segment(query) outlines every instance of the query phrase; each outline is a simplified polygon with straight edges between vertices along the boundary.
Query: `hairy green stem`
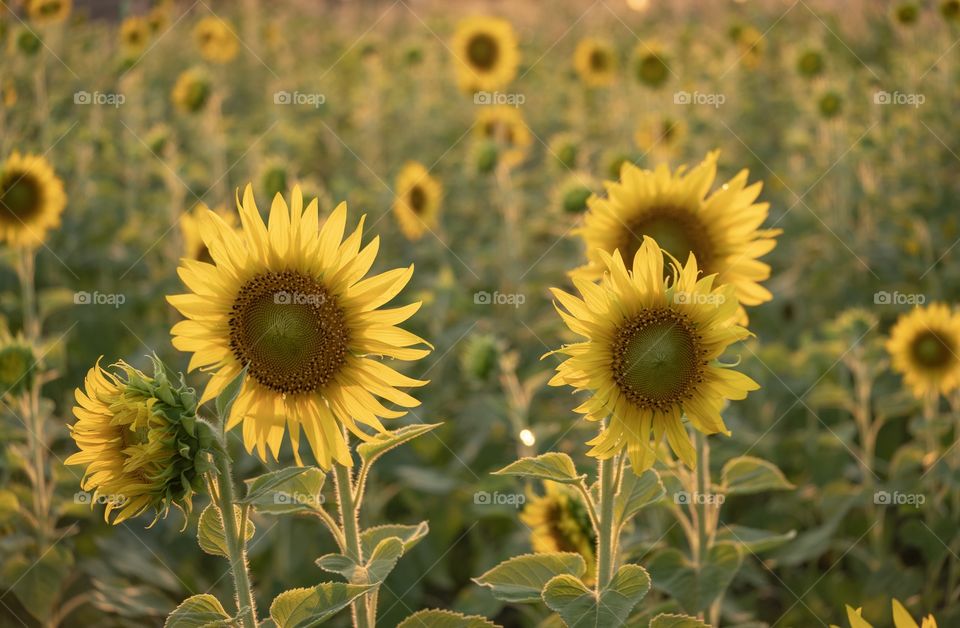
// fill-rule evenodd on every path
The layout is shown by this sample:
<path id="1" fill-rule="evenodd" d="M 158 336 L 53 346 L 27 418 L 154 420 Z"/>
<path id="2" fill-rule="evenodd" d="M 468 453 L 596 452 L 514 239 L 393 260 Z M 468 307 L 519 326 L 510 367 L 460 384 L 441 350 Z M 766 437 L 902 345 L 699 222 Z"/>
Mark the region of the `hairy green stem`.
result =
<path id="1" fill-rule="evenodd" d="M 596 587 L 598 593 L 608 586 L 613 576 L 615 558 L 613 554 L 616 543 L 613 518 L 614 510 L 614 475 L 617 464 L 617 459 L 599 460 L 598 469 L 600 478 L 599 513 L 598 554 L 597 577 Z"/>
<path id="2" fill-rule="evenodd" d="M 697 545 L 695 554 L 699 567 L 704 564 L 707 556 L 709 539 L 707 503 L 707 494 L 710 489 L 708 450 L 706 436 L 699 431 L 695 431 L 695 441 L 697 458 L 696 479 L 696 490 L 693 496 L 697 514 Z"/>
<path id="3" fill-rule="evenodd" d="M 256 614 L 256 606 L 250 582 L 246 557 L 245 537 L 241 537 L 237 525 L 235 514 L 235 504 L 231 464 L 229 455 L 224 447 L 223 451 L 217 453 L 215 457 L 218 479 L 219 505 L 230 565 L 235 587 L 237 609 L 243 628 L 256 628 L 258 624 Z"/>
<path id="4" fill-rule="evenodd" d="M 336 492 L 347 556 L 354 560 L 358 564 L 363 564 L 363 557 L 360 539 L 357 506 L 354 502 L 352 482 L 350 468 L 334 462 L 333 469 Z M 372 628 L 376 622 L 376 609 L 369 604 L 368 594 L 361 596 L 352 604 L 354 624 L 356 628 Z"/>

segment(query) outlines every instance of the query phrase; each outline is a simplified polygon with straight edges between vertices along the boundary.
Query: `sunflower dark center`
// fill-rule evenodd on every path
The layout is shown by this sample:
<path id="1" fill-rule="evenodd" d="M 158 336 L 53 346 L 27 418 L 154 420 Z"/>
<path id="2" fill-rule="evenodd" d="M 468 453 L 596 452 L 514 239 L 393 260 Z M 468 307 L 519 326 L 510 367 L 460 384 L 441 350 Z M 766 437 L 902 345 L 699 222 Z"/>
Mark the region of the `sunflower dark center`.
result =
<path id="1" fill-rule="evenodd" d="M 637 77 L 644 83 L 651 86 L 658 86 L 667 81 L 669 70 L 664 60 L 659 56 L 655 54 L 648 54 L 639 59 L 636 68 Z"/>
<path id="2" fill-rule="evenodd" d="M 238 360 L 248 368 L 248 373 L 260 384 L 278 393 L 289 394 L 313 392 L 322 389 L 340 370 L 347 358 L 349 335 L 344 313 L 328 290 L 315 280 L 296 271 L 265 272 L 247 281 L 241 288 L 235 300 L 229 322 L 231 347 Z"/>
<path id="3" fill-rule="evenodd" d="M 467 53 L 470 63 L 474 66 L 485 71 L 492 69 L 497 63 L 499 56 L 499 46 L 497 40 L 491 36 L 486 34 L 479 34 L 472 37 L 469 42 L 467 48 Z"/>
<path id="4" fill-rule="evenodd" d="M 42 192 L 41 187 L 34 177 L 28 173 L 10 172 L 0 182 L 0 222 L 11 222 L 17 224 L 27 221 L 39 213 L 42 203 Z"/>
<path id="5" fill-rule="evenodd" d="M 695 254 L 699 269 L 709 274 L 713 259 L 713 245 L 708 231 L 702 221 L 694 214 L 688 210 L 671 207 L 664 207 L 647 213 L 643 216 L 627 224 L 619 248 L 628 266 L 632 263 L 634 256 L 641 246 L 644 236 L 649 236 L 656 240 L 659 246 L 684 264 L 690 252 Z M 669 272 L 665 266 L 665 273 Z"/>
<path id="6" fill-rule="evenodd" d="M 605 71 L 609 66 L 609 60 L 607 55 L 603 50 L 596 49 L 591 52 L 589 59 L 589 66 L 595 71 Z"/>
<path id="7" fill-rule="evenodd" d="M 700 337 L 693 326 L 684 314 L 668 309 L 650 309 L 636 316 L 620 327 L 614 341 L 612 366 L 614 378 L 620 389 L 633 404 L 652 409 L 667 410 L 676 403 L 690 396 L 697 384 L 702 381 L 704 364 L 700 344 Z"/>
<path id="8" fill-rule="evenodd" d="M 915 339 L 912 346 L 912 354 L 917 363 L 928 369 L 939 369 L 949 364 L 954 358 L 954 349 L 948 341 L 934 331 L 928 330 L 918 335 Z"/>
<path id="9" fill-rule="evenodd" d="M 416 214 L 420 214 L 425 210 L 427 202 L 427 196 L 421 185 L 414 185 L 409 192 L 409 203 L 410 207 Z"/>

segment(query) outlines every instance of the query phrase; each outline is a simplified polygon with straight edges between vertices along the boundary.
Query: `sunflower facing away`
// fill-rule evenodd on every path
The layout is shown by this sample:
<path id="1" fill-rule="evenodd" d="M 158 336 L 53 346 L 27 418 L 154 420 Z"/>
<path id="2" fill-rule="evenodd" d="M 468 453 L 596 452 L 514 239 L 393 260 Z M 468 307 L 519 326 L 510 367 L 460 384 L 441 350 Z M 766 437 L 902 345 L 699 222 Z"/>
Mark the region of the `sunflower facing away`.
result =
<path id="1" fill-rule="evenodd" d="M 213 373 L 199 403 L 215 398 L 245 367 L 247 373 L 228 420 L 228 430 L 242 423 L 245 446 L 265 460 L 268 447 L 276 459 L 287 427 L 298 464 L 300 435 L 302 428 L 318 463 L 328 469 L 333 460 L 345 465 L 353 464 L 342 429 L 343 425 L 363 440 L 370 437 L 357 424 L 384 431 L 380 418 L 396 418 L 405 413 L 384 407 L 377 396 L 407 409 L 420 403 L 396 387 L 422 386 L 425 382 L 404 376 L 375 358 L 417 360 L 430 352 L 414 346 L 426 344 L 421 338 L 396 326 L 417 312 L 420 302 L 391 309 L 378 309 L 397 295 L 412 277 L 413 267 L 396 269 L 364 279 L 375 259 L 380 238 L 360 247 L 365 216 L 350 236 L 343 238 L 347 215 L 346 203 L 341 203 L 319 229 L 317 199 L 304 208 L 300 187 L 294 187 L 289 207 L 280 194 L 275 197 L 265 226 L 248 185 L 238 205 L 242 227 L 238 232 L 212 211 L 201 217 L 200 230 L 214 264 L 184 259 L 178 273 L 191 292 L 167 298 L 187 319 L 172 327 L 174 347 L 193 354 L 189 367 Z"/>
<path id="2" fill-rule="evenodd" d="M 201 68 L 192 68 L 180 73 L 171 93 L 171 99 L 176 108 L 186 113 L 195 113 L 203 109 L 210 98 L 212 87 L 208 76 Z"/>
<path id="3" fill-rule="evenodd" d="M 519 58 L 516 36 L 511 24 L 504 19 L 484 16 L 478 16 L 461 20 L 452 41 L 452 50 L 457 68 L 458 83 L 462 91 L 472 93 L 481 90 L 494 91 L 507 85 L 516 75 Z"/>
<path id="4" fill-rule="evenodd" d="M 936 620 L 931 613 L 921 619 L 921 625 L 916 622 L 899 600 L 894 598 L 891 603 L 894 628 L 938 628 Z M 873 628 L 872 624 L 863 619 L 861 608 L 854 609 L 848 605 L 846 607 L 847 617 L 851 628 Z M 838 628 L 840 627 L 831 624 L 831 628 Z"/>
<path id="5" fill-rule="evenodd" d="M 231 26 L 223 19 L 213 16 L 209 16 L 200 20 L 194 28 L 194 38 L 203 58 L 214 63 L 227 63 L 235 57 L 239 48 L 239 43 Z"/>
<path id="6" fill-rule="evenodd" d="M 183 241 L 183 256 L 195 260 L 206 262 L 213 262 L 209 251 L 201 236 L 200 227 L 201 217 L 211 209 L 204 203 L 200 203 L 190 212 L 182 215 L 179 222 Z M 213 211 L 232 228 L 237 228 L 237 214 L 226 210 L 226 206 L 220 205 Z"/>
<path id="7" fill-rule="evenodd" d="M 751 335 L 747 329 L 736 324 L 738 305 L 733 285 L 714 287 L 716 275 L 698 278 L 699 268 L 693 253 L 682 268 L 675 263 L 669 277 L 664 278 L 664 253 L 653 239 L 646 237 L 633 259 L 629 272 L 619 252 L 599 253 L 606 269 L 599 284 L 579 276 L 572 279 L 583 297 L 579 298 L 558 289 L 551 290 L 563 308 L 557 308 L 570 330 L 586 339 L 555 351 L 569 356 L 557 369 L 550 385 L 568 385 L 593 395 L 575 410 L 591 422 L 609 418 L 600 435 L 586 444 L 594 446 L 587 454 L 604 460 L 626 450 L 636 474 L 652 466 L 664 435 L 674 453 L 691 469 L 696 465 L 696 456 L 683 423 L 684 415 L 694 428 L 705 434 L 729 433 L 719 412 L 726 399 L 740 400 L 759 386 L 747 376 L 716 362 L 728 346 Z"/>
<path id="8" fill-rule="evenodd" d="M 149 510 L 155 510 L 155 520 L 174 506 L 189 514 L 193 494 L 203 487 L 202 476 L 209 468 L 208 454 L 213 447 L 214 439 L 211 426 L 196 419 L 196 395 L 180 378 L 171 381 L 161 361 L 153 358 L 155 373 L 152 377 L 121 361 L 112 366 L 113 371 L 103 369 L 98 362 L 87 374 L 83 389 L 76 389 L 76 405 L 72 411 L 78 420 L 69 430 L 80 451 L 65 460 L 65 464 L 86 466 L 81 486 L 84 491 L 93 491 L 91 504 L 105 503 L 105 520 L 116 524 Z"/>
<path id="9" fill-rule="evenodd" d="M 592 87 L 603 87 L 612 84 L 616 78 L 617 64 L 616 54 L 612 45 L 603 40 L 595 38 L 585 38 L 578 43 L 574 53 L 574 67 L 582 82 L 586 85 Z"/>
<path id="10" fill-rule="evenodd" d="M 960 387 L 960 316 L 944 304 L 935 303 L 925 307 L 919 307 L 900 317 L 891 331 L 886 347 L 891 356 L 891 362 L 894 369 L 902 374 L 906 384 L 918 398 L 938 393 L 945 394 Z"/>
<path id="11" fill-rule="evenodd" d="M 653 237 L 671 256 L 683 260 L 692 252 L 704 273 L 717 275 L 716 284 L 732 284 L 741 305 L 752 306 L 771 300 L 771 293 L 758 284 L 770 276 L 770 266 L 757 260 L 774 248 L 779 230 L 762 230 L 758 228 L 768 216 L 768 203 L 754 203 L 760 192 L 762 183 L 747 185 L 748 171 L 743 170 L 713 193 L 708 194 L 716 177 L 718 152 L 711 152 L 702 163 L 688 171 L 683 167 L 672 173 L 663 163 L 653 171 L 642 169 L 629 162 L 622 164 L 619 182 L 606 182 L 607 196 L 591 198 L 583 226 L 575 232 L 583 238 L 589 263 L 573 272 L 591 279 L 598 279 L 604 270 L 604 257 L 618 248 L 628 265 L 646 236 Z"/>
<path id="12" fill-rule="evenodd" d="M 533 141 L 532 135 L 517 108 L 506 105 L 487 106 L 479 113 L 474 129 L 479 139 L 493 141 L 502 149 L 498 159 L 510 166 L 518 165 L 526 158 L 527 152 Z"/>
<path id="13" fill-rule="evenodd" d="M 34 247 L 42 243 L 48 229 L 59 226 L 62 212 L 66 204 L 66 197 L 61 180 L 56 175 L 49 163 L 41 156 L 14 152 L 0 167 L 0 241 L 5 241 L 14 246 L 25 246 Z"/>
<path id="14" fill-rule="evenodd" d="M 393 207 L 394 212 L 403 233 L 410 240 L 414 241 L 420 239 L 427 229 L 431 229 L 436 226 L 442 193 L 442 186 L 427 170 L 422 164 L 411 161 L 404 165 L 396 180 L 396 196 Z"/>
<path id="15" fill-rule="evenodd" d="M 578 495 L 566 486 L 555 482 L 544 481 L 545 495 L 531 494 L 520 516 L 520 520 L 530 528 L 530 542 L 535 553 L 575 552 L 583 557 L 588 569 L 583 580 L 588 583 L 594 579 L 596 563 L 594 552 L 596 537 L 588 514 Z"/>

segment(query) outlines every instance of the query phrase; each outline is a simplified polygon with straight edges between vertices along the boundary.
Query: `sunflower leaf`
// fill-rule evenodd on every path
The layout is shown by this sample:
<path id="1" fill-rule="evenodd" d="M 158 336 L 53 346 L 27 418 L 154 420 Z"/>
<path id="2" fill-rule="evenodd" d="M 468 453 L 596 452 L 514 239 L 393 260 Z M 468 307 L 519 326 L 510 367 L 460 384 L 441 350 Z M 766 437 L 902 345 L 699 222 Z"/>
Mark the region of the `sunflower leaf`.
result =
<path id="1" fill-rule="evenodd" d="M 371 465 L 381 456 L 389 451 L 442 425 L 441 423 L 433 424 L 426 424 L 420 423 L 402 427 L 396 430 L 384 432 L 376 435 L 370 440 L 357 446 L 357 452 L 365 465 Z"/>
<path id="2" fill-rule="evenodd" d="M 567 454 L 555 452 L 549 452 L 535 457 L 528 457 L 522 458 L 493 473 L 493 475 L 515 475 L 525 477 L 529 477 L 569 484 L 579 483 L 586 475 L 578 474 L 573 461 Z"/>
<path id="3" fill-rule="evenodd" d="M 703 622 L 693 617 L 685 615 L 661 613 L 654 617 L 649 624 L 649 628 L 710 628 L 710 625 Z"/>
<path id="4" fill-rule="evenodd" d="M 240 393 L 247 372 L 245 368 L 241 372 L 230 381 L 216 398 L 215 405 L 218 418 L 225 423 L 228 417 L 233 404 Z"/>
<path id="5" fill-rule="evenodd" d="M 724 524 L 722 529 L 717 532 L 717 541 L 726 541 L 741 545 L 753 554 L 773 549 L 796 538 L 796 529 L 783 533 L 751 528 L 745 526 Z"/>
<path id="6" fill-rule="evenodd" d="M 554 577 L 562 574 L 578 580 L 586 571 L 586 564 L 582 556 L 576 553 L 540 553 L 523 555 L 511 558 L 499 564 L 474 580 L 478 585 L 490 587 L 492 593 L 497 599 L 508 602 L 539 602 L 544 586 Z"/>
<path id="7" fill-rule="evenodd" d="M 368 528 L 361 533 L 361 543 L 363 555 L 370 555 L 378 544 L 384 539 L 391 537 L 397 537 L 403 542 L 403 552 L 407 552 L 429 533 L 429 526 L 427 520 L 415 525 L 387 524 Z"/>
<path id="8" fill-rule="evenodd" d="M 221 514 L 218 508 L 210 503 L 200 515 L 198 526 L 198 541 L 201 549 L 210 554 L 228 557 L 228 549 Z M 245 532 L 245 543 L 253 537 L 255 530 L 253 522 L 248 519 Z M 240 506 L 234 505 L 234 513 L 238 530 L 240 526 L 242 513 Z"/>
<path id="9" fill-rule="evenodd" d="M 424 609 L 413 614 L 398 624 L 397 628 L 420 628 L 427 626 L 434 628 L 500 628 L 498 625 L 481 616 L 471 615 L 467 616 L 451 611 L 435 609 Z"/>
<path id="10" fill-rule="evenodd" d="M 695 613 L 707 610 L 710 606 L 726 589 L 732 581 L 742 562 L 742 553 L 737 545 L 726 542 L 718 542 L 710 549 L 704 565 L 699 569 L 679 550 L 671 548 L 659 552 L 648 564 L 655 586 L 673 597 L 687 613 Z"/>
<path id="11" fill-rule="evenodd" d="M 279 594 L 270 605 L 270 616 L 278 628 L 307 628 L 320 624 L 348 606 L 358 597 L 370 590 L 373 586 L 328 582 L 309 588 L 292 589 Z"/>
<path id="12" fill-rule="evenodd" d="M 598 596 L 594 590 L 587 587 L 580 580 L 569 575 L 559 575 L 551 579 L 543 589 L 543 600 L 550 609 L 558 613 L 569 628 L 599 628 L 624 625 L 631 611 L 649 590 L 651 584 L 649 574 L 640 565 L 626 564 L 619 569 L 607 587 L 602 590 Z"/>
<path id="13" fill-rule="evenodd" d="M 774 464 L 760 458 L 749 456 L 741 456 L 729 460 L 722 469 L 722 485 L 726 494 L 749 494 L 777 490 L 789 490 L 795 488 L 785 477 L 781 470 Z"/>
<path id="14" fill-rule="evenodd" d="M 614 519 L 621 525 L 627 522 L 643 508 L 661 499 L 665 493 L 665 489 L 657 472 L 652 469 L 648 469 L 638 476 L 631 471 L 625 472 L 621 485 L 614 502 L 615 515 Z"/>
<path id="15" fill-rule="evenodd" d="M 326 477 L 323 471 L 315 467 L 290 467 L 262 475 L 246 481 L 248 487 L 246 496 L 239 503 L 251 504 L 261 514 L 277 515 L 315 511 L 322 507 L 323 499 L 321 492 Z"/>
<path id="16" fill-rule="evenodd" d="M 164 624 L 164 628 L 198 628 L 210 626 L 226 626 L 230 617 L 217 598 L 209 594 L 201 594 L 192 596 L 183 601 L 167 618 Z"/>

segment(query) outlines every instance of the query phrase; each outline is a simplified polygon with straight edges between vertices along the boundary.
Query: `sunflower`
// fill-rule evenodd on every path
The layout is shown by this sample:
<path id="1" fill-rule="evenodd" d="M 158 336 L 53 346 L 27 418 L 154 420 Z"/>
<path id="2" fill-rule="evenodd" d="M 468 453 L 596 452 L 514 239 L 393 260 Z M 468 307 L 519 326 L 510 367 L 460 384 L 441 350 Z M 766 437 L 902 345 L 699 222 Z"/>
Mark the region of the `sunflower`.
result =
<path id="1" fill-rule="evenodd" d="M 735 41 L 738 47 L 739 60 L 743 65 L 749 69 L 754 69 L 759 66 L 763 56 L 764 48 L 764 35 L 752 26 L 746 26 L 737 30 Z"/>
<path id="2" fill-rule="evenodd" d="M 591 422 L 610 418 L 598 437 L 587 443 L 593 447 L 587 454 L 604 460 L 626 450 L 636 474 L 652 466 L 664 435 L 674 453 L 692 469 L 697 459 L 681 417 L 686 416 L 693 427 L 704 434 L 729 433 L 719 412 L 727 399 L 742 399 L 758 386 L 752 379 L 717 362 L 728 346 L 751 335 L 747 329 L 736 324 L 738 305 L 734 285 L 715 286 L 716 274 L 700 278 L 696 257 L 690 252 L 686 265 L 673 264 L 669 278 L 664 276 L 664 252 L 652 238 L 645 237 L 632 261 L 632 270 L 628 271 L 619 251 L 600 253 L 606 271 L 598 284 L 580 276 L 572 278 L 583 299 L 557 289 L 551 290 L 564 309 L 556 307 L 570 330 L 586 339 L 555 351 L 568 356 L 549 383 L 592 391 L 592 396 L 575 410 Z"/>
<path id="3" fill-rule="evenodd" d="M 669 78 L 671 73 L 667 58 L 660 45 L 655 42 L 642 42 L 636 46 L 634 54 L 634 73 L 637 80 L 641 83 L 652 88 L 658 88 L 665 84 Z"/>
<path id="4" fill-rule="evenodd" d="M 594 194 L 597 184 L 589 174 L 585 173 L 571 172 L 558 186 L 555 192 L 554 205 L 560 208 L 563 213 L 570 214 L 582 214 L 587 208 L 588 199 Z"/>
<path id="5" fill-rule="evenodd" d="M 580 139 L 574 134 L 565 132 L 557 134 L 550 139 L 548 146 L 548 151 L 554 159 L 553 162 L 564 171 L 568 171 L 576 168 L 580 151 Z"/>
<path id="6" fill-rule="evenodd" d="M 147 14 L 146 19 L 151 33 L 157 35 L 167 28 L 169 21 L 169 5 L 166 3 L 161 3 L 151 9 Z"/>
<path id="7" fill-rule="evenodd" d="M 42 242 L 48 229 L 59 226 L 62 212 L 66 204 L 66 197 L 61 180 L 56 175 L 49 163 L 41 156 L 13 152 L 0 169 L 0 241 L 6 241 L 12 245 L 34 247 Z"/>
<path id="8" fill-rule="evenodd" d="M 16 396 L 31 389 L 38 364 L 37 353 L 21 334 L 15 336 L 10 333 L 5 324 L 0 324 L 0 399 L 7 395 Z"/>
<path id="9" fill-rule="evenodd" d="M 117 524 L 151 509 L 155 511 L 154 522 L 173 505 L 186 513 L 191 511 L 193 494 L 204 486 L 202 476 L 209 468 L 208 452 L 213 448 L 214 438 L 211 426 L 196 418 L 196 394 L 183 383 L 182 375 L 174 381 L 169 377 L 163 364 L 154 356 L 154 373 L 152 377 L 121 361 L 112 366 L 113 371 L 103 369 L 98 362 L 87 374 L 83 388 L 76 391 L 77 405 L 72 409 L 78 421 L 70 427 L 71 435 L 80 450 L 65 460 L 65 464 L 86 466 L 81 486 L 84 491 L 94 491 L 90 503 L 106 503 L 105 520 Z"/>
<path id="10" fill-rule="evenodd" d="M 497 158 L 510 166 L 518 165 L 526 158 L 527 152 L 533 140 L 532 135 L 517 108 L 506 105 L 498 105 L 484 108 L 478 116 L 475 126 L 475 132 L 481 140 L 493 140 L 502 150 Z"/>
<path id="11" fill-rule="evenodd" d="M 894 9 L 894 16 L 897 22 L 905 26 L 912 26 L 918 21 L 920 13 L 920 8 L 915 2 L 903 2 Z"/>
<path id="12" fill-rule="evenodd" d="M 401 230 L 408 239 L 414 241 L 420 239 L 427 230 L 436 226 L 442 193 L 442 186 L 427 170 L 421 163 L 410 161 L 405 164 L 396 179 L 396 194 L 393 209 Z"/>
<path id="13" fill-rule="evenodd" d="M 960 19 L 960 0 L 943 0 L 940 5 L 940 11 L 941 15 L 945 20 L 953 22 Z"/>
<path id="14" fill-rule="evenodd" d="M 191 292 L 167 298 L 188 320 L 176 324 L 172 330 L 174 347 L 193 354 L 189 367 L 213 373 L 199 403 L 215 398 L 244 368 L 247 373 L 228 420 L 228 429 L 242 423 L 245 446 L 265 460 L 268 447 L 276 459 L 287 427 L 296 461 L 300 463 L 299 445 L 301 427 L 319 464 L 328 469 L 333 460 L 348 466 L 353 463 L 341 426 L 363 439 L 371 438 L 357 423 L 384 431 L 380 418 L 396 418 L 405 413 L 385 408 L 376 396 L 408 409 L 420 403 L 396 387 L 419 386 L 427 382 L 406 377 L 374 358 L 378 355 L 407 361 L 422 358 L 430 351 L 413 347 L 426 341 L 396 326 L 414 314 L 420 306 L 419 302 L 393 309 L 377 310 L 400 292 L 412 275 L 413 267 L 395 269 L 363 280 L 375 259 L 379 244 L 378 237 L 361 249 L 364 216 L 355 231 L 343 241 L 347 210 L 342 202 L 318 230 L 318 203 L 315 198 L 305 209 L 300 188 L 295 186 L 289 207 L 281 196 L 275 197 L 265 227 L 248 184 L 238 205 L 243 230 L 237 232 L 211 211 L 201 218 L 200 231 L 214 264 L 184 259 L 178 272 Z"/>
<path id="15" fill-rule="evenodd" d="M 798 57 L 797 64 L 797 71 L 806 78 L 812 78 L 818 76 L 823 73 L 824 67 L 824 59 L 820 52 L 816 50 L 807 50 Z"/>
<path id="16" fill-rule="evenodd" d="M 66 19 L 70 14 L 72 7 L 72 0 L 28 0 L 27 7 L 27 12 L 31 20 L 39 24 L 50 24 L 60 22 Z"/>
<path id="17" fill-rule="evenodd" d="M 831 119 L 837 116 L 842 112 L 843 106 L 843 100 L 839 93 L 835 91 L 828 91 L 822 95 L 818 102 L 818 109 L 822 117 L 826 119 Z"/>
<path id="18" fill-rule="evenodd" d="M 677 147 L 682 145 L 687 135 L 688 128 L 686 122 L 682 119 L 677 119 L 669 117 L 648 117 L 639 124 L 634 134 L 633 138 L 636 145 L 644 154 L 654 153 L 664 159 L 672 155 Z"/>
<path id="19" fill-rule="evenodd" d="M 937 623 L 933 615 L 929 614 L 922 618 L 920 626 L 915 621 L 899 600 L 894 598 L 891 602 L 894 628 L 937 628 Z M 863 619 L 862 612 L 860 608 L 855 609 L 848 605 L 846 607 L 847 618 L 851 628 L 873 628 L 872 624 Z M 835 625 L 831 625 L 831 628 L 841 628 Z"/>
<path id="20" fill-rule="evenodd" d="M 938 392 L 947 393 L 960 387 L 960 315 L 952 311 L 947 305 L 935 303 L 925 307 L 919 307 L 900 317 L 891 331 L 886 347 L 891 356 L 891 362 L 894 369 L 902 374 L 906 383 L 919 399 Z"/>
<path id="21" fill-rule="evenodd" d="M 747 185 L 748 171 L 743 170 L 713 193 L 707 195 L 716 177 L 718 152 L 710 152 L 702 163 L 688 171 L 682 167 L 672 174 L 663 163 L 653 171 L 641 169 L 629 162 L 623 164 L 619 181 L 606 183 L 607 196 L 590 198 L 588 211 L 583 224 L 575 233 L 582 237 L 586 248 L 588 263 L 573 272 L 591 279 L 598 279 L 604 271 L 604 258 L 618 248 L 628 265 L 646 236 L 654 237 L 674 258 L 685 259 L 689 253 L 695 254 L 699 267 L 707 274 L 717 274 L 717 284 L 733 284 L 740 305 L 753 306 L 771 300 L 772 294 L 758 284 L 770 276 L 770 267 L 757 259 L 775 248 L 778 231 L 757 229 L 768 215 L 768 204 L 754 202 L 760 193 L 762 183 Z"/>
<path id="22" fill-rule="evenodd" d="M 462 91 L 471 93 L 482 90 L 494 91 L 508 84 L 516 75 L 519 58 L 516 36 L 511 24 L 504 19 L 482 16 L 461 19 L 452 41 L 452 50 L 457 68 L 458 82 Z"/>
<path id="23" fill-rule="evenodd" d="M 570 552 L 581 554 L 588 568 L 583 580 L 589 584 L 595 577 L 596 560 L 594 554 L 596 543 L 596 536 L 587 511 L 576 492 L 564 485 L 546 480 L 544 483 L 545 495 L 530 494 L 519 519 L 530 528 L 530 542 L 535 553 L 545 553 Z"/>
<path id="24" fill-rule="evenodd" d="M 582 82 L 586 85 L 592 87 L 602 87 L 611 85 L 616 78 L 617 64 L 616 52 L 610 43 L 596 38 L 585 38 L 578 43 L 574 53 L 574 67 Z"/>
<path id="25" fill-rule="evenodd" d="M 5 79 L 0 85 L 0 102 L 7 108 L 12 108 L 16 103 L 18 99 L 18 94 L 15 83 L 10 79 Z"/>
<path id="26" fill-rule="evenodd" d="M 171 100 L 178 109 L 186 113 L 195 113 L 203 109 L 210 97 L 212 88 L 209 78 L 201 68 L 191 68 L 180 74 L 173 88 L 171 95 Z"/>
<path id="27" fill-rule="evenodd" d="M 150 33 L 150 26 L 145 18 L 138 16 L 133 16 L 124 20 L 120 28 L 120 36 L 121 46 L 125 54 L 129 56 L 138 56 L 143 52 L 147 45 Z"/>
<path id="28" fill-rule="evenodd" d="M 237 54 L 239 47 L 238 39 L 228 22 L 218 17 L 209 16 L 200 20 L 194 28 L 194 38 L 203 58 L 214 63 L 226 63 L 232 60 Z"/>
<path id="29" fill-rule="evenodd" d="M 191 212 L 182 214 L 179 222 L 183 241 L 184 257 L 194 260 L 205 262 L 213 262 L 209 251 L 201 236 L 200 224 L 202 216 L 211 209 L 205 204 L 201 202 Z M 225 206 L 220 205 L 213 211 L 232 228 L 237 228 L 237 213 L 227 211 Z"/>

